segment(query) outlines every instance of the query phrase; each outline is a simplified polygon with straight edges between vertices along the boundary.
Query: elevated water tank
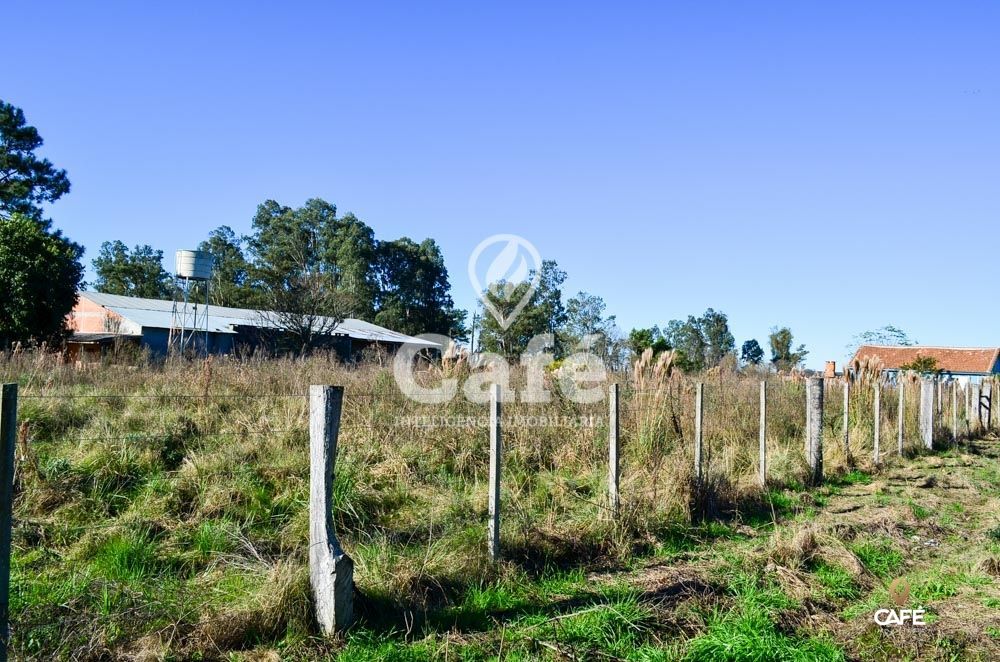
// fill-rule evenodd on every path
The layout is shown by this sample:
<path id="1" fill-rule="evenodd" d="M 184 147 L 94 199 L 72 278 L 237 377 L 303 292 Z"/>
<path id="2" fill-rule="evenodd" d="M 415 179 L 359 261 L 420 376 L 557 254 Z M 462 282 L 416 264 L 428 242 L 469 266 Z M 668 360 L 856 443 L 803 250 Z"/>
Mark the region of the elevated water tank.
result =
<path id="1" fill-rule="evenodd" d="M 205 281 L 210 280 L 212 272 L 214 259 L 211 253 L 205 251 L 187 250 L 178 250 L 176 253 L 176 276 L 183 279 Z"/>

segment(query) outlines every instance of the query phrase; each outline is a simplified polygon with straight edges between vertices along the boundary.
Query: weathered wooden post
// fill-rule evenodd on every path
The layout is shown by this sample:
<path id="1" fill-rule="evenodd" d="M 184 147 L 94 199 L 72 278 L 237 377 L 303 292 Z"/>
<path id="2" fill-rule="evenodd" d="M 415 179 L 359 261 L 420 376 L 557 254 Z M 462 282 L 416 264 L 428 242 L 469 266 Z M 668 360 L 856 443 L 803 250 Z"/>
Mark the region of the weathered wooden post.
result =
<path id="1" fill-rule="evenodd" d="M 845 457 L 849 462 L 851 457 L 850 446 L 850 412 L 849 408 L 850 402 L 850 379 L 845 368 L 845 376 L 843 396 L 843 441 Z"/>
<path id="2" fill-rule="evenodd" d="M 902 457 L 904 446 L 904 430 L 905 408 L 905 388 L 904 383 L 901 378 L 897 376 L 899 396 L 898 411 L 898 454 Z"/>
<path id="3" fill-rule="evenodd" d="M 699 382 L 696 386 L 695 405 L 695 432 L 694 465 L 695 479 L 699 486 L 702 484 L 704 476 L 703 459 L 702 455 L 703 445 L 703 383 Z"/>
<path id="4" fill-rule="evenodd" d="M 880 453 L 881 419 L 881 385 L 877 381 L 874 386 L 873 423 L 873 458 L 876 465 L 879 463 Z"/>
<path id="5" fill-rule="evenodd" d="M 338 435 L 343 401 L 343 387 L 312 385 L 310 389 L 310 535 L 309 557 L 310 578 L 319 625 L 324 635 L 346 630 L 353 620 L 353 561 L 341 548 L 335 536 L 333 514 L 333 492 Z"/>
<path id="6" fill-rule="evenodd" d="M 807 432 L 808 450 L 807 459 L 810 471 L 810 480 L 813 485 L 821 485 L 823 478 L 823 462 L 822 439 L 824 392 L 822 377 L 810 377 L 807 381 Z"/>
<path id="7" fill-rule="evenodd" d="M 11 557 L 14 455 L 16 441 L 18 384 L 12 383 L 3 385 L 0 391 L 0 661 L 4 662 L 8 659 L 9 629 L 9 598 Z"/>
<path id="8" fill-rule="evenodd" d="M 942 396 L 943 392 L 941 379 L 936 379 L 937 399 L 937 413 L 938 417 L 941 417 L 943 413 L 943 400 Z"/>
<path id="9" fill-rule="evenodd" d="M 958 443 L 958 411 L 957 386 L 957 382 L 953 380 L 951 383 L 952 407 L 952 422 L 953 442 Z"/>
<path id="10" fill-rule="evenodd" d="M 499 561 L 501 552 L 500 545 L 500 486 L 502 441 L 501 418 L 501 388 L 499 384 L 492 384 L 490 388 L 490 443 L 488 508 L 489 508 L 488 543 L 490 559 L 494 562 Z"/>
<path id="11" fill-rule="evenodd" d="M 981 429 L 985 431 L 989 431 L 991 427 L 992 401 L 992 384 L 988 382 L 983 382 L 980 393 L 980 421 Z"/>
<path id="12" fill-rule="evenodd" d="M 811 381 L 807 378 L 805 382 L 806 409 L 805 414 L 805 432 L 803 440 L 803 448 L 804 456 L 808 459 L 810 450 L 809 443 L 810 417 L 811 414 L 809 404 L 811 400 Z"/>
<path id="13" fill-rule="evenodd" d="M 766 380 L 762 380 L 760 384 L 760 401 L 759 412 L 760 416 L 759 423 L 759 481 L 762 487 L 766 487 L 767 466 L 766 465 Z"/>
<path id="14" fill-rule="evenodd" d="M 619 427 L 619 387 L 618 383 L 611 383 L 609 391 L 609 471 L 608 486 L 609 506 L 612 516 L 617 518 L 619 514 L 620 500 L 619 491 L 620 485 L 619 468 L 619 452 L 620 448 Z"/>
<path id="15" fill-rule="evenodd" d="M 921 382 L 919 419 L 920 417 L 920 433 L 923 444 L 926 449 L 933 449 L 934 421 L 934 381 L 925 377 Z"/>
<path id="16" fill-rule="evenodd" d="M 970 395 L 971 385 L 967 383 L 963 386 L 965 405 L 964 411 L 965 415 L 965 419 L 967 430 L 971 429 L 970 421 L 971 421 L 970 399 Z"/>
<path id="17" fill-rule="evenodd" d="M 972 404 L 971 421 L 970 426 L 973 434 L 978 433 L 981 425 L 981 401 L 980 384 L 973 384 L 971 387 L 971 396 Z"/>

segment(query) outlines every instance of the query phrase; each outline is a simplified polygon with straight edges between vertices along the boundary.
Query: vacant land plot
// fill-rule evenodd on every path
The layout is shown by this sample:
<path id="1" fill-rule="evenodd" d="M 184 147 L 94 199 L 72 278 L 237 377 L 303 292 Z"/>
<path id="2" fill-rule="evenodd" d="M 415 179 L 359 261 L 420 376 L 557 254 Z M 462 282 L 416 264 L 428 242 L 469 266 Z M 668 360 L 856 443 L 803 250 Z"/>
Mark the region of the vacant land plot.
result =
<path id="1" fill-rule="evenodd" d="M 573 421 L 572 425 L 512 425 L 505 432 L 503 561 L 490 564 L 485 548 L 487 445 L 483 406 L 461 401 L 428 410 L 403 399 L 386 368 L 346 369 L 328 361 L 180 364 L 132 370 L 113 366 L 78 372 L 29 355 L 0 364 L 2 376 L 22 384 L 11 604 L 15 654 L 26 659 L 479 659 L 690 659 L 997 658 L 1000 592 L 994 582 L 1000 567 L 1000 442 L 984 440 L 929 454 L 897 459 L 877 470 L 864 461 L 870 424 L 861 405 L 853 418 L 852 463 L 840 447 L 842 414 L 832 397 L 825 423 L 829 446 L 826 483 L 804 489 L 802 383 L 774 382 L 770 432 L 771 484 L 765 491 L 755 485 L 757 377 L 722 373 L 706 377 L 707 499 L 691 492 L 691 380 L 663 368 L 624 377 L 622 516 L 612 520 L 605 504 L 607 404 L 579 405 L 556 398 L 549 404 L 504 412 Z M 345 639 L 322 640 L 313 626 L 307 573 L 308 493 L 307 386 L 314 383 L 343 384 L 347 390 L 335 494 L 337 532 L 356 565 L 358 623 Z M 886 585 L 900 575 L 910 581 L 910 605 L 929 609 L 926 627 L 879 627 L 871 621 L 875 609 L 892 606 Z M 469 417 L 468 425 L 420 426 L 419 415 Z"/>

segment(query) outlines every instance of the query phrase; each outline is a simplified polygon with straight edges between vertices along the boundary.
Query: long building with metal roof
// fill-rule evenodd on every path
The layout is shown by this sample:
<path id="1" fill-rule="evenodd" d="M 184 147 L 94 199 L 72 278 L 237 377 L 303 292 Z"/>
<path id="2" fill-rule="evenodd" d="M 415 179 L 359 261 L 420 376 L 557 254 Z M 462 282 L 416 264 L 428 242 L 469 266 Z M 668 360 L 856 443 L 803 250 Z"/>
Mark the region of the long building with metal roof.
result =
<path id="1" fill-rule="evenodd" d="M 133 297 L 93 292 L 80 292 L 77 303 L 68 317 L 68 325 L 74 334 L 67 340 L 72 354 L 82 361 L 88 356 L 99 355 L 105 346 L 118 342 L 137 343 L 155 355 L 166 355 L 176 343 L 176 339 L 187 334 L 192 340 L 191 346 L 210 353 L 226 354 L 243 349 L 252 350 L 263 345 L 276 346 L 283 333 L 282 314 L 272 311 L 235 308 L 211 305 L 197 307 L 191 303 L 182 314 L 174 301 Z M 377 346 L 393 350 L 406 343 L 437 349 L 437 344 L 409 336 L 362 320 L 318 317 L 309 320 L 317 331 L 329 336 L 329 346 L 345 357 L 355 356 L 364 349 Z"/>

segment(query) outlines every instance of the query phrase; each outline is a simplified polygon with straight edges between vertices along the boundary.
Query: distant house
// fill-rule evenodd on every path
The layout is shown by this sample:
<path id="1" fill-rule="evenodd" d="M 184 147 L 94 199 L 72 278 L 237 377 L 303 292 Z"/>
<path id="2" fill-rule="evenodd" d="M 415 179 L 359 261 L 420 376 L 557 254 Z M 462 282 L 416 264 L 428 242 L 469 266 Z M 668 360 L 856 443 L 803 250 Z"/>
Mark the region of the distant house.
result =
<path id="1" fill-rule="evenodd" d="M 1000 373 L 1000 347 L 973 348 L 915 346 L 887 346 L 863 345 L 856 351 L 852 365 L 867 357 L 875 358 L 883 363 L 883 370 L 891 380 L 895 380 L 901 366 L 911 363 L 919 357 L 934 358 L 937 368 L 946 377 L 963 381 L 980 382 L 984 377 Z"/>
<path id="2" fill-rule="evenodd" d="M 92 292 L 81 292 L 76 305 L 68 317 L 68 325 L 72 332 L 67 344 L 71 359 L 84 362 L 98 359 L 110 346 L 128 344 L 147 349 L 155 356 L 166 356 L 173 345 L 176 349 L 182 326 L 185 330 L 188 346 L 200 352 L 207 351 L 214 354 L 227 354 L 242 350 L 251 351 L 259 347 L 271 349 L 280 341 L 282 332 L 278 314 L 270 311 L 211 306 L 190 307 L 186 321 L 173 301 L 131 297 Z M 406 342 L 437 349 L 437 344 L 408 336 L 362 320 L 344 319 L 334 325 L 334 320 L 320 317 L 315 328 L 330 329 L 327 346 L 345 358 L 353 358 L 366 349 L 378 346 L 392 352 Z"/>

